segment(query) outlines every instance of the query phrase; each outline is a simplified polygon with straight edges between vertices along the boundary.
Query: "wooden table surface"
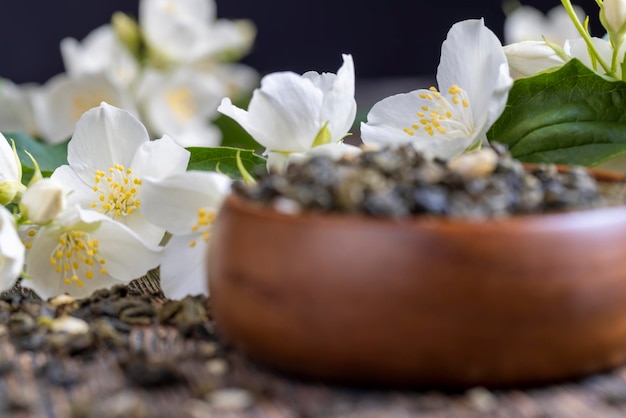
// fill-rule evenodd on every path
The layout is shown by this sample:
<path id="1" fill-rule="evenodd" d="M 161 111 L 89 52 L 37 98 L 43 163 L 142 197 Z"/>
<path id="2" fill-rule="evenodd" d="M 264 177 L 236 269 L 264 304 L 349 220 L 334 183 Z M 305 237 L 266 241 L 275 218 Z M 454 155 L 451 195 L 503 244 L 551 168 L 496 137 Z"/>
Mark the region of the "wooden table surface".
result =
<path id="1" fill-rule="evenodd" d="M 210 319 L 185 336 L 178 327 L 162 322 L 160 313 L 143 325 L 129 324 L 120 344 L 98 344 L 95 349 L 68 354 L 24 343 L 14 327 L 20 302 L 19 296 L 10 299 L 5 296 L 0 306 L 0 416 L 5 417 L 197 417 L 306 418 L 397 417 L 452 418 L 487 417 L 528 418 L 571 417 L 626 417 L 626 368 L 578 381 L 543 387 L 494 391 L 478 388 L 452 393 L 435 390 L 419 391 L 377 388 L 346 387 L 302 380 L 269 370 L 246 359 L 220 342 Z M 124 305 L 133 305 L 133 300 L 149 300 L 157 309 L 167 303 L 158 287 L 158 278 L 153 274 L 130 284 Z M 20 295 L 25 292 L 18 287 L 11 294 Z M 41 312 L 45 312 L 47 304 L 40 302 Z M 211 304 L 203 299 L 202 306 Z M 111 315 L 103 311 L 98 315 Z"/>

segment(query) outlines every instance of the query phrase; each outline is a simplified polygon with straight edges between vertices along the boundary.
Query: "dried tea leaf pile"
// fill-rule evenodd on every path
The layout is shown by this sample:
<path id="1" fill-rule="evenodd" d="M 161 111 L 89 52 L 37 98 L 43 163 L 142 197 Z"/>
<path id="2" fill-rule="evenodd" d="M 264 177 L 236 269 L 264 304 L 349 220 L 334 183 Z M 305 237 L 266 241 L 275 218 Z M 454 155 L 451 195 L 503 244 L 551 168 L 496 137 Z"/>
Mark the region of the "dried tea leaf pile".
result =
<path id="1" fill-rule="evenodd" d="M 284 174 L 272 173 L 261 176 L 255 185 L 237 183 L 234 190 L 245 198 L 274 206 L 277 210 L 288 213 L 296 213 L 302 210 L 364 214 L 385 217 L 399 217 L 422 214 L 461 218 L 477 219 L 524 214 L 585 209 L 624 203 L 625 183 L 601 184 L 582 167 L 573 167 L 565 172 L 559 172 L 555 165 L 540 165 L 529 170 L 518 161 L 513 159 L 503 146 L 495 144 L 492 148 L 464 155 L 448 162 L 428 159 L 410 146 L 364 151 L 357 155 L 348 156 L 336 161 L 326 156 L 315 156 L 306 160 L 291 163 Z"/>

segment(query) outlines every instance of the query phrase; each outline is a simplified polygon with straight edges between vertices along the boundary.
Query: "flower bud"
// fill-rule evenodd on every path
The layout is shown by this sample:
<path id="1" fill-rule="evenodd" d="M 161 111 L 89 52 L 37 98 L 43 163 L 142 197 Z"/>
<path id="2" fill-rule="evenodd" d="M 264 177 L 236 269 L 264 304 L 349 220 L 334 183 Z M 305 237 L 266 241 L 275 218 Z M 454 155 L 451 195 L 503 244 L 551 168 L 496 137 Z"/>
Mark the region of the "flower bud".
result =
<path id="1" fill-rule="evenodd" d="M 26 187 L 19 182 L 15 181 L 6 181 L 1 183 L 0 184 L 0 205 L 6 205 L 18 200 L 26 188 Z"/>
<path id="2" fill-rule="evenodd" d="M 522 77 L 529 77 L 550 69 L 562 66 L 568 58 L 564 52 L 560 54 L 554 49 L 554 45 L 550 45 L 544 41 L 525 41 L 508 45 L 503 48 L 505 54 L 507 58 L 511 71 L 517 78 Z"/>
<path id="3" fill-rule="evenodd" d="M 66 201 L 64 192 L 61 186 L 55 181 L 49 178 L 45 178 L 38 181 L 28 188 L 22 196 L 20 203 L 20 209 L 24 217 L 34 223 L 39 224 L 44 224 L 56 218 L 59 213 L 65 208 Z"/>
<path id="4" fill-rule="evenodd" d="M 137 56 L 139 52 L 142 40 L 141 39 L 141 33 L 138 25 L 136 21 L 127 15 L 121 12 L 115 12 L 112 17 L 111 22 L 114 32 L 123 45 L 125 45 L 133 55 Z"/>
<path id="5" fill-rule="evenodd" d="M 626 33 L 626 0 L 603 0 L 602 7 L 600 13 L 600 18 L 601 22 L 618 47 L 621 43 L 621 41 Z"/>

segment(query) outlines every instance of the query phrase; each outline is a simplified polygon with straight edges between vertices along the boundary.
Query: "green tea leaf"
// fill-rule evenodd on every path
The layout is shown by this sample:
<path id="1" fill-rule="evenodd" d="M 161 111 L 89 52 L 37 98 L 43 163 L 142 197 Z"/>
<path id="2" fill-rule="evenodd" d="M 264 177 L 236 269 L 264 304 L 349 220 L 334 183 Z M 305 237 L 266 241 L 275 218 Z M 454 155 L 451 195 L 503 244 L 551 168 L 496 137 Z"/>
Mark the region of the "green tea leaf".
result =
<path id="1" fill-rule="evenodd" d="M 506 109 L 487 134 L 489 140 L 506 144 L 514 157 L 526 162 L 543 163 L 572 164 L 592 166 L 626 152 L 626 83 L 621 81 L 610 81 L 592 71 L 577 60 L 572 60 L 557 71 L 517 80 L 510 92 Z"/>
<path id="2" fill-rule="evenodd" d="M 243 150 L 238 148 L 226 147 L 205 148 L 195 147 L 187 148 L 191 153 L 190 161 L 187 170 L 217 171 L 236 179 L 242 179 L 242 175 L 238 165 L 238 157 L 246 171 L 253 174 L 266 171 L 266 160 L 262 157 L 256 154 L 251 150 Z"/>

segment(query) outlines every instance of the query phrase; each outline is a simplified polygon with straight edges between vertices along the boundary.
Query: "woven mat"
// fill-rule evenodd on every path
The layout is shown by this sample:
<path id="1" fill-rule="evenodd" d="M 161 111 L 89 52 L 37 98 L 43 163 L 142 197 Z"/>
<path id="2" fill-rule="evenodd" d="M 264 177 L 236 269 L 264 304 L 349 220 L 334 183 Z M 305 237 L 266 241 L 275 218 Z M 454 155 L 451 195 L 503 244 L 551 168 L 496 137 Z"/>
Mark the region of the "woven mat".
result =
<path id="1" fill-rule="evenodd" d="M 581 381 L 545 387 L 522 390 L 489 391 L 480 387 L 457 393 L 431 391 L 379 390 L 325 385 L 282 375 L 250 362 L 218 340 L 210 320 L 201 328 L 206 332 L 181 333 L 179 328 L 154 320 L 150 324 L 128 325 L 123 347 L 103 344 L 92 350 L 62 355 L 45 349 L 29 347 L 15 337 L 8 322 L 15 309 L 5 304 L 0 313 L 5 322 L 0 333 L 0 417 L 120 417 L 253 417 L 257 418 L 302 417 L 344 418 L 355 417 L 405 417 L 444 418 L 494 417 L 521 418 L 578 417 L 626 417 L 626 367 L 608 374 L 592 376 Z M 151 274 L 128 285 L 128 297 L 149 300 L 157 306 L 167 303 L 160 291 L 156 274 Z M 17 286 L 11 294 L 28 293 Z"/>

